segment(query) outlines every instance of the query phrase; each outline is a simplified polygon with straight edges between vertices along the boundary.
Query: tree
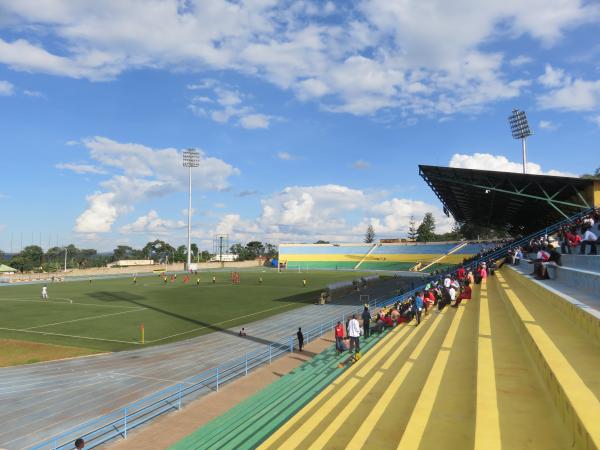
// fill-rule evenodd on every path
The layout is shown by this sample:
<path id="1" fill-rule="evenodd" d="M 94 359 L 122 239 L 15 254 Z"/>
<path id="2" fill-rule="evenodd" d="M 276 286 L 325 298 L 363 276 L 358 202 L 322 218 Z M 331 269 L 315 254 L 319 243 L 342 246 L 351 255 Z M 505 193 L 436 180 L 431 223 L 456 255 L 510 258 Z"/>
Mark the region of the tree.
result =
<path id="1" fill-rule="evenodd" d="M 417 242 L 430 242 L 435 240 L 435 220 L 431 212 L 427 212 L 424 217 L 422 222 L 417 229 Z"/>
<path id="2" fill-rule="evenodd" d="M 417 234 L 416 226 L 414 218 L 415 217 L 411 215 L 409 221 L 408 235 L 407 236 L 409 240 L 414 241 L 416 240 L 418 235 Z"/>
<path id="3" fill-rule="evenodd" d="M 330 242 L 329 241 L 321 240 L 317 240 L 319 241 L 315 242 L 315 244 L 330 244 Z"/>
<path id="4" fill-rule="evenodd" d="M 113 251 L 113 261 L 123 260 L 128 258 L 133 250 L 133 248 L 129 246 L 121 245 L 117 246 Z"/>
<path id="5" fill-rule="evenodd" d="M 187 247 L 184 245 L 180 245 L 177 249 L 174 254 L 174 262 L 186 262 L 187 260 Z"/>
<path id="6" fill-rule="evenodd" d="M 36 245 L 32 245 L 26 247 L 18 254 L 13 257 L 10 262 L 11 266 L 21 271 L 29 271 L 40 268 L 42 264 L 43 252 L 42 248 Z"/>
<path id="7" fill-rule="evenodd" d="M 191 246 L 192 259 L 193 261 L 194 257 L 198 258 L 199 256 L 199 251 L 198 247 L 196 243 L 192 243 Z"/>
<path id="8" fill-rule="evenodd" d="M 268 243 L 265 244 L 264 256 L 270 259 L 277 259 L 278 257 L 278 249 L 275 245 Z"/>
<path id="9" fill-rule="evenodd" d="M 366 243 L 373 243 L 375 240 L 375 232 L 373 227 L 372 224 L 369 224 L 366 231 L 364 241 Z"/>

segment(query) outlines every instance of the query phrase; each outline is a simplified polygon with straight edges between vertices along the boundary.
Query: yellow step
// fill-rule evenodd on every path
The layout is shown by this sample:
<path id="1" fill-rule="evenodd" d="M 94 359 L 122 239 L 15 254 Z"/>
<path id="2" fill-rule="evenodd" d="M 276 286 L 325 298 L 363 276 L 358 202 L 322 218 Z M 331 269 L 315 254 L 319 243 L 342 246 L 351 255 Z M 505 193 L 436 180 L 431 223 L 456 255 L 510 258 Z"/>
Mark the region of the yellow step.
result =
<path id="1" fill-rule="evenodd" d="M 552 340 L 545 329 L 524 304 L 521 295 L 525 298 L 522 291 L 518 296 L 500 271 L 497 276 L 501 285 L 500 294 L 513 315 L 522 337 L 524 344 L 528 346 L 530 353 L 540 370 L 561 416 L 571 432 L 573 443 L 576 448 L 591 449 L 600 449 L 600 403 L 593 391 L 589 388 L 570 362 L 567 357 Z M 540 309 L 531 302 L 527 303 L 539 313 Z M 550 325 L 548 319 L 544 325 Z M 574 327 L 573 332 L 578 332 Z M 546 307 L 552 307 L 549 303 Z M 596 367 L 597 372 L 600 367 Z"/>

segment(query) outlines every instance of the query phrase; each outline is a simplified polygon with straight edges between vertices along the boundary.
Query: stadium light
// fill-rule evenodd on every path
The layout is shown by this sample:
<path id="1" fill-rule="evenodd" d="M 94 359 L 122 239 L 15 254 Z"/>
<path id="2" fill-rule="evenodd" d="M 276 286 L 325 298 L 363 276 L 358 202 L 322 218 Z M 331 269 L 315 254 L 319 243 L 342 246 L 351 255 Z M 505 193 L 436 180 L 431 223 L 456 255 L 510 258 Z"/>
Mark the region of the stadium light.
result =
<path id="1" fill-rule="evenodd" d="M 188 149 L 183 151 L 183 166 L 189 168 L 189 194 L 188 217 L 188 235 L 187 258 L 187 264 L 186 269 L 189 270 L 191 263 L 191 228 L 192 206 L 192 167 L 199 167 L 199 162 L 200 156 L 198 151 L 194 149 Z"/>
<path id="2" fill-rule="evenodd" d="M 514 108 L 511 115 L 508 119 L 511 129 L 513 139 L 520 139 L 522 144 L 523 172 L 525 174 L 528 172 L 526 167 L 527 163 L 526 156 L 526 138 L 533 134 L 529 126 L 526 114 L 525 112 Z"/>

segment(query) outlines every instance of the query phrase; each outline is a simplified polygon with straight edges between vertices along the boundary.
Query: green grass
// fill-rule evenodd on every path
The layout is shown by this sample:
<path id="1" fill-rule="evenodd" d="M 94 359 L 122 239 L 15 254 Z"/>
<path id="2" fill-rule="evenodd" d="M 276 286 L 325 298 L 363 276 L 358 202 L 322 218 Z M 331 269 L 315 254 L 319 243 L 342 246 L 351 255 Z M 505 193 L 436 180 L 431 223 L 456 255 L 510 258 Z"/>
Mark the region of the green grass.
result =
<path id="1" fill-rule="evenodd" d="M 366 274 L 359 272 L 318 271 L 306 273 L 289 272 L 279 273 L 269 269 L 262 271 L 241 271 L 241 284 L 231 285 L 229 272 L 200 273 L 201 285 L 197 285 L 194 276 L 186 286 L 180 273 L 174 283 L 169 282 L 165 285 L 159 276 L 138 277 L 135 286 L 130 278 L 99 279 L 48 284 L 49 301 L 40 300 L 41 284 L 0 287 L 0 338 L 82 347 L 99 351 L 115 351 L 140 347 L 140 324 L 145 326 L 145 346 L 156 345 L 185 339 L 254 321 L 314 302 L 324 286 L 333 282 L 355 278 Z M 217 276 L 217 284 L 211 284 L 212 275 Z M 308 286 L 302 287 L 302 278 L 307 278 Z M 258 277 L 263 277 L 263 284 L 259 286 Z"/>

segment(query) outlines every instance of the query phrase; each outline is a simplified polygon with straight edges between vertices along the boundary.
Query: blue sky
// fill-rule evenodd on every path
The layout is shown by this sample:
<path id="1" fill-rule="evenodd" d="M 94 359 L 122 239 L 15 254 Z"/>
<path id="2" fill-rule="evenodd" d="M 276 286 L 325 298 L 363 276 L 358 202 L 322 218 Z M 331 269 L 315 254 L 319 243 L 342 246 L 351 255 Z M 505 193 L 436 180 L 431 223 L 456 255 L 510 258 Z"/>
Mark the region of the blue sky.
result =
<path id="1" fill-rule="evenodd" d="M 404 1 L 364 0 L 355 2 L 242 0 L 195 1 L 153 0 L 86 2 L 47 0 L 0 1 L 0 151 L 3 181 L 0 185 L 0 249 L 8 251 L 30 243 L 67 243 L 108 251 L 119 244 L 139 245 L 157 237 L 178 245 L 186 241 L 187 180 L 179 151 L 192 146 L 202 151 L 201 167 L 194 171 L 193 240 L 210 250 L 213 235 L 228 232 L 231 241 L 310 242 L 318 239 L 359 241 L 370 222 L 380 237 L 404 237 L 411 214 L 419 221 L 425 212 L 432 210 L 442 231 L 453 224 L 441 212 L 438 201 L 418 175 L 418 163 L 520 171 L 520 145 L 511 139 L 506 119 L 514 106 L 527 111 L 534 135 L 528 140 L 529 172 L 579 175 L 599 167 L 600 107 L 600 8 L 597 3 L 572 0 Z"/>

